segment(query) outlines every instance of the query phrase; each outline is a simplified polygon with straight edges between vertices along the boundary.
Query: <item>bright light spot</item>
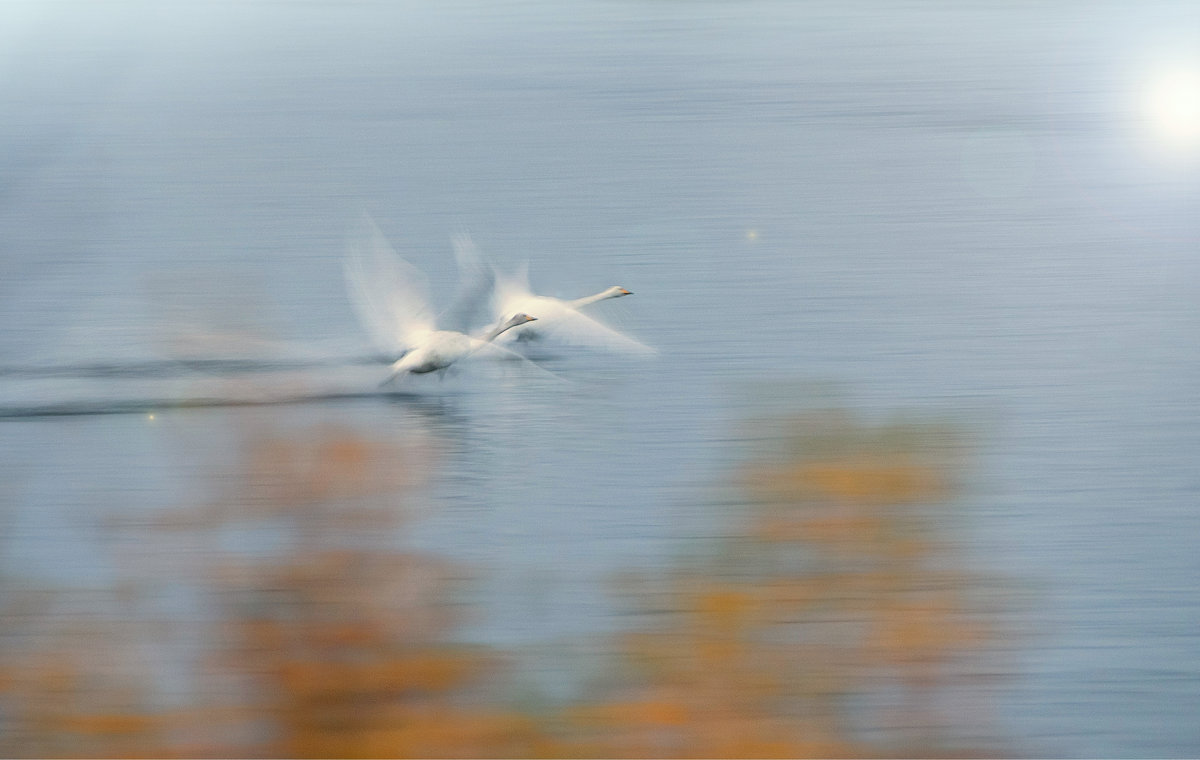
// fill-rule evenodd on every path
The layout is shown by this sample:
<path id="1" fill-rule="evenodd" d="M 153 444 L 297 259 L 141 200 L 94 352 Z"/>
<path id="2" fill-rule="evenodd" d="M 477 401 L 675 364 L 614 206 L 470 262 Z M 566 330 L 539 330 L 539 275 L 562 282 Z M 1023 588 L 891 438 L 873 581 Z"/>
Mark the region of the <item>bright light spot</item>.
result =
<path id="1" fill-rule="evenodd" d="M 1150 128 L 1159 139 L 1169 147 L 1180 149 L 1200 147 L 1200 66 L 1177 65 L 1159 70 L 1148 79 L 1144 93 L 1143 112 Z"/>
<path id="2" fill-rule="evenodd" d="M 155 420 L 155 416 L 153 413 L 149 413 L 147 416 L 148 421 L 153 421 Z"/>
<path id="3" fill-rule="evenodd" d="M 751 229 L 746 232 L 746 239 L 750 241 L 755 241 L 758 237 L 758 233 L 755 229 Z"/>

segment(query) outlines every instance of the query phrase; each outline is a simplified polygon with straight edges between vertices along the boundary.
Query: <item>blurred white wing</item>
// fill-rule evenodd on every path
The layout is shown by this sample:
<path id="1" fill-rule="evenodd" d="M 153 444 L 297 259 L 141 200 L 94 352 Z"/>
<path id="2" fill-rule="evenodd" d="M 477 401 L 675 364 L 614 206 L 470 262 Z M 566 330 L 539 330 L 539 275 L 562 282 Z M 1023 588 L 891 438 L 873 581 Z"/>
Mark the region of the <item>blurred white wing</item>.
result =
<path id="1" fill-rule="evenodd" d="M 514 274 L 510 275 L 495 273 L 492 306 L 493 316 L 501 319 L 526 310 L 531 298 L 536 298 L 530 288 L 528 278 L 528 262 L 520 266 Z M 528 309 L 528 313 L 541 319 L 542 315 Z"/>
<path id="2" fill-rule="evenodd" d="M 480 251 L 468 235 L 460 233 L 452 238 L 459 275 L 459 285 L 450 306 L 437 317 L 438 328 L 466 333 L 489 319 L 485 314 L 488 298 L 492 291 L 495 275 L 493 268 L 484 259 Z"/>
<path id="3" fill-rule="evenodd" d="M 409 350 L 436 328 L 429 305 L 427 283 L 422 273 L 396 253 L 369 215 L 365 214 L 352 232 L 348 241 L 343 266 L 349 296 L 361 323 L 379 350 L 390 352 Z"/>
<path id="4" fill-rule="evenodd" d="M 626 352 L 649 355 L 657 353 L 656 350 L 598 321 L 575 310 L 564 309 L 552 319 L 545 320 L 545 325 L 542 330 L 548 338 L 565 343 L 622 352 Z"/>
<path id="5" fill-rule="evenodd" d="M 520 367 L 533 371 L 546 378 L 562 383 L 569 382 L 561 376 L 542 367 L 519 352 L 491 343 L 484 343 L 475 350 L 473 355 L 484 358 L 495 359 L 507 359 L 516 361 Z"/>

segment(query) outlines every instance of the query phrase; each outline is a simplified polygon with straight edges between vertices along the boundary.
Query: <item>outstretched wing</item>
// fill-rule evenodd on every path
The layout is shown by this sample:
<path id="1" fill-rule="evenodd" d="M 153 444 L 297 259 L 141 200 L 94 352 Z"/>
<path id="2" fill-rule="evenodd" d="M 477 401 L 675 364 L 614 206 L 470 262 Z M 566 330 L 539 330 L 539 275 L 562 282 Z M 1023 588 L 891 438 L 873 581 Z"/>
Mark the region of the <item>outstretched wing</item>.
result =
<path id="1" fill-rule="evenodd" d="M 529 285 L 528 266 L 527 262 L 521 265 L 512 275 L 496 273 L 492 302 L 493 317 L 503 319 L 522 311 L 526 311 L 529 299 L 534 297 Z M 541 319 L 541 315 L 534 314 Z"/>
<path id="2" fill-rule="evenodd" d="M 495 277 L 494 269 L 483 257 L 478 248 L 467 234 L 458 234 L 452 238 L 459 275 L 459 285 L 450 306 L 438 316 L 437 323 L 441 329 L 467 333 L 489 319 L 484 313 L 488 298 L 492 290 Z"/>
<path id="3" fill-rule="evenodd" d="M 478 345 L 472 355 L 474 357 L 505 360 L 511 360 L 523 369 L 532 371 L 545 378 L 564 383 L 569 382 L 557 374 L 546 369 L 522 354 L 494 343 L 479 341 L 483 345 Z"/>
<path id="4" fill-rule="evenodd" d="M 546 320 L 541 330 L 547 337 L 560 342 L 613 351 L 648 355 L 658 353 L 655 349 L 604 324 L 593 318 L 571 309 L 565 309 L 553 318 Z"/>
<path id="5" fill-rule="evenodd" d="M 394 250 L 369 215 L 364 213 L 348 239 L 343 265 L 348 293 L 360 321 L 377 347 L 382 351 L 393 352 L 413 347 L 426 335 L 435 329 L 433 315 L 429 308 L 428 289 L 424 275 Z"/>

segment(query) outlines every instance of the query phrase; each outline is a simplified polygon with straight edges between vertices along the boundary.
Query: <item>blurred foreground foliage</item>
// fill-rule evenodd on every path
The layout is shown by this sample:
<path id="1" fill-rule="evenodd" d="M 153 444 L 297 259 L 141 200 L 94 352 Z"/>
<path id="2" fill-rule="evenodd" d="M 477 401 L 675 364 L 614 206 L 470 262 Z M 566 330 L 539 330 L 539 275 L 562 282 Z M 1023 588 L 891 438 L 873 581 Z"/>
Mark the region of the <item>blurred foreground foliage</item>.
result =
<path id="1" fill-rule="evenodd" d="M 979 735 L 979 713 L 962 710 L 961 695 L 975 695 L 982 677 L 969 663 L 988 654 L 992 622 L 974 601 L 976 585 L 945 537 L 959 444 L 945 427 L 901 423 L 867 427 L 838 412 L 772 420 L 769 444 L 736 475 L 740 504 L 725 535 L 672 570 L 625 577 L 622 599 L 635 613 L 630 631 L 604 644 L 612 660 L 608 678 L 579 700 L 534 711 L 517 707 L 505 685 L 510 669 L 505 651 L 453 643 L 450 635 L 466 611 L 455 590 L 469 575 L 440 557 L 404 549 L 405 527 L 413 517 L 411 496 L 437 464 L 419 440 L 403 446 L 337 426 L 241 437 L 239 463 L 209 503 L 111 527 L 118 581 L 94 589 L 51 589 L 5 577 L 0 638 L 0 755 L 119 757 L 822 757 L 978 755 L 961 737 Z M 191 600 L 188 613 L 162 603 L 175 595 Z"/>

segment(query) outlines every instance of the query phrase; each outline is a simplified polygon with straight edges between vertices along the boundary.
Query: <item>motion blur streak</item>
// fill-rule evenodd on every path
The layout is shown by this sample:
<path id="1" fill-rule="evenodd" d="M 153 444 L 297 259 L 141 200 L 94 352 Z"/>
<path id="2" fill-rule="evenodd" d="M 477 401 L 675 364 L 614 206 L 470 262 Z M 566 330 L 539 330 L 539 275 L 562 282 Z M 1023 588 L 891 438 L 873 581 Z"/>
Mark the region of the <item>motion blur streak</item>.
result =
<path id="1" fill-rule="evenodd" d="M 985 614 L 969 568 L 961 567 L 949 544 L 956 445 L 953 430 L 906 423 L 865 428 L 843 413 L 826 412 L 755 424 L 767 446 L 744 466 L 734 485 L 743 496 L 727 533 L 696 547 L 671 568 L 624 575 L 613 611 L 631 619 L 624 631 L 592 641 L 609 673 L 573 699 L 524 706 L 513 697 L 514 659 L 500 648 L 463 643 L 450 635 L 472 608 L 461 599 L 472 575 L 446 558 L 403 547 L 404 533 L 415 516 L 410 501 L 437 466 L 430 440 L 383 442 L 348 427 L 324 425 L 286 433 L 233 430 L 239 465 L 207 473 L 223 494 L 212 501 L 138 521 L 116 512 L 103 528 L 117 573 L 110 583 L 59 589 L 5 577 L 5 628 L 0 637 L 1 754 L 8 756 L 219 756 L 386 757 L 617 756 L 621 757 L 959 755 L 981 749 L 964 743 L 987 734 L 973 669 L 988 655 L 994 618 Z M 189 610 L 165 610 L 161 601 L 171 595 L 190 600 Z"/>

